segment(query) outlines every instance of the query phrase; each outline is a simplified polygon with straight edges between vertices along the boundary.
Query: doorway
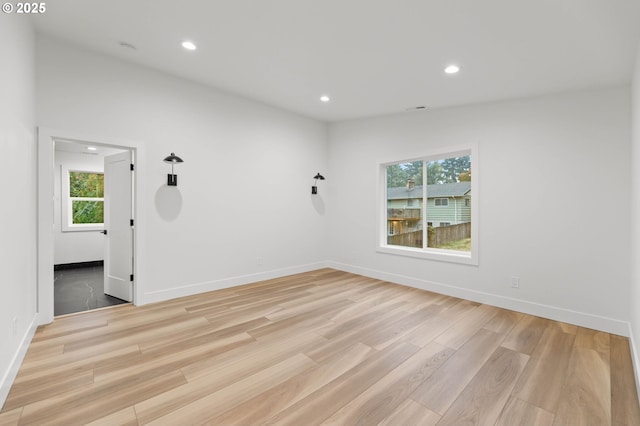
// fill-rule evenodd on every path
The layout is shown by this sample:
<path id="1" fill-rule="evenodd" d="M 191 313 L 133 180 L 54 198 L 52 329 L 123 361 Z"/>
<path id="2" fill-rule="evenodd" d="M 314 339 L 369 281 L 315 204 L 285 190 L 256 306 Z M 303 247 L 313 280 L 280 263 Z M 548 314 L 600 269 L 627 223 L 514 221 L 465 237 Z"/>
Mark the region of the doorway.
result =
<path id="1" fill-rule="evenodd" d="M 142 179 L 136 176 L 143 167 L 143 144 L 139 142 L 102 137 L 40 127 L 38 131 L 38 269 L 38 324 L 46 324 L 52 322 L 55 315 L 63 314 L 63 310 L 54 308 L 54 284 L 56 280 L 54 265 L 66 265 L 71 267 L 57 267 L 62 271 L 87 268 L 82 272 L 65 273 L 87 281 L 97 279 L 101 271 L 103 277 L 110 274 L 112 278 L 127 282 L 128 294 L 119 293 L 117 298 L 99 301 L 98 295 L 105 292 L 104 278 L 94 289 L 88 289 L 89 283 L 83 284 L 87 293 L 93 292 L 95 299 L 82 301 L 90 308 L 97 308 L 105 304 L 113 304 L 118 299 L 127 299 L 135 304 L 138 299 L 140 276 L 138 272 L 139 260 L 135 242 L 143 232 L 143 226 L 134 222 L 141 205 L 138 195 Z M 128 157 L 126 165 L 129 195 L 116 199 L 128 199 L 127 203 L 120 202 L 119 210 L 126 209 L 128 238 L 124 245 L 128 247 L 126 261 L 122 261 L 122 256 L 114 262 L 109 262 L 109 257 L 99 256 L 100 248 L 107 255 L 109 244 L 94 245 L 93 251 L 71 244 L 71 251 L 86 251 L 86 256 L 73 258 L 63 251 L 58 253 L 56 242 L 56 227 L 60 226 L 61 235 L 63 223 L 85 229 L 78 231 L 67 231 L 66 235 L 83 235 L 87 240 L 102 238 L 104 243 L 112 238 L 109 232 L 109 214 L 104 215 L 103 224 L 98 224 L 96 220 L 85 218 L 93 216 L 90 209 L 104 201 L 103 208 L 106 213 L 112 210 L 108 206 L 113 197 L 108 194 L 109 184 L 105 185 L 105 195 L 98 192 L 81 194 L 76 192 L 72 201 L 71 192 L 65 201 L 62 196 L 62 185 L 69 176 L 69 170 L 75 167 L 66 167 L 65 179 L 61 179 L 63 167 L 56 154 L 56 145 L 64 153 L 66 147 L 73 150 L 98 151 L 105 153 L 102 160 L 125 153 Z M 85 213 L 81 220 L 68 219 L 74 208 Z M 63 203 L 67 209 L 67 221 L 63 222 Z M 121 254 L 123 245 L 119 245 L 114 252 Z M 82 154 L 87 158 L 94 158 L 100 155 Z M 74 170 L 81 172 L 101 172 L 96 170 Z M 82 178 L 96 180 L 97 176 L 86 176 Z M 121 187 L 124 179 L 116 179 Z M 56 189 L 56 177 L 61 187 Z M 70 154 L 57 154 L 61 157 Z"/>
<path id="2" fill-rule="evenodd" d="M 112 236 L 106 233 L 105 218 L 109 217 L 109 210 L 114 208 L 112 200 L 108 204 L 105 192 L 105 183 L 110 186 L 112 199 L 131 196 L 131 176 L 129 176 L 130 151 L 109 146 L 96 146 L 90 143 L 61 140 L 55 140 L 54 146 L 54 316 L 64 315 L 132 302 L 128 292 L 114 294 L 108 286 L 105 267 L 106 250 Z M 119 172 L 111 167 L 111 158 L 127 161 L 124 177 L 129 188 L 122 190 L 113 184 L 114 179 L 113 174 Z M 125 205 L 127 220 L 132 217 L 130 199 Z M 125 255 L 132 256 L 131 250 L 124 249 Z M 131 269 L 133 260 L 128 260 Z M 122 244 L 131 244 L 130 240 Z"/>

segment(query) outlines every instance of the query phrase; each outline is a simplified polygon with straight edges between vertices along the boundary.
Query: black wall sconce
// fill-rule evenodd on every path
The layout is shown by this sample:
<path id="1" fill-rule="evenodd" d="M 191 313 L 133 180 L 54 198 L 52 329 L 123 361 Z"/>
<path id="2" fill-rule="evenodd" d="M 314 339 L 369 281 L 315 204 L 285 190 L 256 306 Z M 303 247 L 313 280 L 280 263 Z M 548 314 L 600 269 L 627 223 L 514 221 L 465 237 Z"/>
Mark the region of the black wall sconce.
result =
<path id="1" fill-rule="evenodd" d="M 171 155 L 166 157 L 163 161 L 167 163 L 171 164 L 171 174 L 168 174 L 168 178 L 167 183 L 168 186 L 177 186 L 177 175 L 174 174 L 174 170 L 173 169 L 175 164 L 179 163 L 183 163 L 183 160 L 172 152 Z"/>
<path id="2" fill-rule="evenodd" d="M 315 183 L 312 187 L 312 194 L 317 194 L 317 181 L 320 180 L 325 180 L 325 177 L 323 176 L 319 173 L 317 173 L 315 177 L 314 175 Z"/>

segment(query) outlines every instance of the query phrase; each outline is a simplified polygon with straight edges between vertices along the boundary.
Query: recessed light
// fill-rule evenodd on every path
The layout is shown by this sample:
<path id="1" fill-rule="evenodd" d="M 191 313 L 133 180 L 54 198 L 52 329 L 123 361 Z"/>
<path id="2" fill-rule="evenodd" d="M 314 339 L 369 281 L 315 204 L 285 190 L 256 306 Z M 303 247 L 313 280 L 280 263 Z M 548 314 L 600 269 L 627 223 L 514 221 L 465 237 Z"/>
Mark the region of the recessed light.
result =
<path id="1" fill-rule="evenodd" d="M 87 149 L 88 150 L 92 151 L 96 151 L 97 149 L 97 148 L 92 146 L 88 146 Z"/>
<path id="2" fill-rule="evenodd" d="M 330 97 L 326 95 L 324 95 L 320 97 L 320 99 L 321 101 L 326 103 L 330 101 Z"/>
<path id="3" fill-rule="evenodd" d="M 182 43 L 182 47 L 188 50 L 196 50 L 197 47 L 196 46 L 193 42 L 189 41 L 185 41 L 183 42 Z"/>
<path id="4" fill-rule="evenodd" d="M 450 65 L 446 67 L 444 71 L 448 74 L 455 74 L 459 72 L 460 70 L 460 68 L 456 65 Z"/>

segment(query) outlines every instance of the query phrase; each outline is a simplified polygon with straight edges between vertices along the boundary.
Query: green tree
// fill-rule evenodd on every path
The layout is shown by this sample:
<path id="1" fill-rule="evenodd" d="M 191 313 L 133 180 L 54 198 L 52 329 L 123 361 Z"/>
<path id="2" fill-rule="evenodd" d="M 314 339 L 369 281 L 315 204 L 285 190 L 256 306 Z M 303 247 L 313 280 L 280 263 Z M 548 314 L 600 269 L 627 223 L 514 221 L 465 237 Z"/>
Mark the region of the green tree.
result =
<path id="1" fill-rule="evenodd" d="M 79 197 L 104 198 L 104 175 L 100 173 L 78 172 L 69 172 L 70 194 L 71 197 Z"/>
<path id="2" fill-rule="evenodd" d="M 436 161 L 432 161 L 427 164 L 427 185 L 446 183 L 446 176 L 443 168 L 441 164 Z"/>
<path id="3" fill-rule="evenodd" d="M 389 188 L 402 186 L 404 181 L 406 183 L 406 174 L 399 164 L 395 164 L 393 165 L 387 166 L 387 187 Z"/>
<path id="4" fill-rule="evenodd" d="M 416 185 L 421 185 L 423 178 L 423 161 L 416 161 L 418 162 L 405 163 L 405 169 L 408 176 L 407 179 L 413 179 Z M 405 184 L 406 186 L 406 179 Z"/>
<path id="5" fill-rule="evenodd" d="M 408 179 L 414 179 L 417 185 L 422 184 L 422 161 L 415 162 L 396 164 L 387 166 L 387 188 L 406 186 Z"/>
<path id="6" fill-rule="evenodd" d="M 73 224 L 81 224 L 104 223 L 104 203 L 101 201 L 72 200 L 73 214 Z"/>
<path id="7" fill-rule="evenodd" d="M 470 169 L 470 156 L 465 156 L 461 157 L 454 157 L 445 159 L 441 163 L 446 180 L 446 182 L 458 182 L 458 178 L 461 173 L 468 172 Z"/>

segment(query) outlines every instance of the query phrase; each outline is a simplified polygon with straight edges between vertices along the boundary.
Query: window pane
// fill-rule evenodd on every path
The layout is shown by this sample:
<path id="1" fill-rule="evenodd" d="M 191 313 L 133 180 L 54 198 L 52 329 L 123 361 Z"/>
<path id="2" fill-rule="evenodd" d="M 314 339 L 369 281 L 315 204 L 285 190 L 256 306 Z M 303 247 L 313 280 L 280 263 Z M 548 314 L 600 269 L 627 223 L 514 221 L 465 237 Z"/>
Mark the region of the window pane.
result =
<path id="1" fill-rule="evenodd" d="M 104 175 L 100 173 L 80 172 L 69 172 L 70 193 L 70 197 L 81 197 L 104 198 Z"/>
<path id="2" fill-rule="evenodd" d="M 386 167 L 387 181 L 387 244 L 399 246 L 423 248 L 423 228 L 422 223 L 423 199 L 423 161 L 418 161 L 391 165 Z"/>
<path id="3" fill-rule="evenodd" d="M 427 247 L 446 249 L 471 252 L 471 156 L 446 158 L 427 162 L 427 213 L 428 229 Z"/>
<path id="4" fill-rule="evenodd" d="M 73 216 L 72 221 L 73 224 L 102 224 L 104 221 L 104 205 L 103 201 L 97 201 L 73 200 L 72 203 Z"/>

